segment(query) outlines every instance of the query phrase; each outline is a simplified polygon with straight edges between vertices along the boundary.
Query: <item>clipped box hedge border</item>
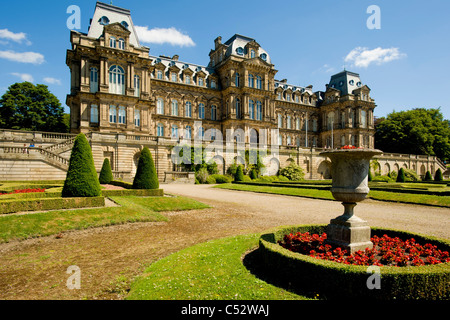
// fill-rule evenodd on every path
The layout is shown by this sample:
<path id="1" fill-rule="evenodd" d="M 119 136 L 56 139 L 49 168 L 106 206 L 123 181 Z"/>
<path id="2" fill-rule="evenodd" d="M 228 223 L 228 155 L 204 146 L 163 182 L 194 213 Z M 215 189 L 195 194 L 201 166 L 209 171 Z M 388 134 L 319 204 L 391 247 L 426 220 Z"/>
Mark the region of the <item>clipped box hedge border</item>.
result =
<path id="1" fill-rule="evenodd" d="M 27 199 L 8 199 L 0 202 L 0 214 L 8 214 L 17 212 L 34 211 L 52 210 L 67 209 L 77 208 L 100 207 L 105 207 L 105 201 L 104 197 L 94 197 L 72 198 L 60 198 L 49 198 Z"/>
<path id="2" fill-rule="evenodd" d="M 394 267 L 388 266 L 380 268 L 381 284 L 381 289 L 368 289 L 367 281 L 372 274 L 367 272 L 367 266 L 348 265 L 331 261 L 323 260 L 292 252 L 280 246 L 277 242 L 282 239 L 285 234 L 300 232 L 306 232 L 322 234 L 326 229 L 326 225 L 302 225 L 304 226 L 281 227 L 260 236 L 259 251 L 267 273 L 286 283 L 290 283 L 291 288 L 305 292 L 316 293 L 327 299 L 350 299 L 401 300 L 448 300 L 450 296 L 450 263 L 412 267 Z M 437 245 L 440 250 L 450 251 L 450 245 L 449 241 L 406 232 L 386 229 L 372 228 L 372 235 L 381 236 L 386 234 L 392 237 L 407 238 L 413 237 L 419 242 L 425 242 Z"/>
<path id="3" fill-rule="evenodd" d="M 164 196 L 164 192 L 163 189 L 124 189 L 122 190 L 102 190 L 102 195 L 107 197 L 118 196 L 132 196 L 151 197 L 157 197 Z"/>

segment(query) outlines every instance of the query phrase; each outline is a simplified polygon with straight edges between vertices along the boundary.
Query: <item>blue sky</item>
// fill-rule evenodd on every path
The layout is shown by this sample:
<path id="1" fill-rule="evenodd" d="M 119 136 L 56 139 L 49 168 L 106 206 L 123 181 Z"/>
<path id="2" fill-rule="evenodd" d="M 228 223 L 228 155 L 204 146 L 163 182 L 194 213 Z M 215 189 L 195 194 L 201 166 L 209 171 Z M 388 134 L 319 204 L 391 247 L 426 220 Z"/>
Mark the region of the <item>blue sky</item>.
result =
<path id="1" fill-rule="evenodd" d="M 390 112 L 422 107 L 440 107 L 446 119 L 450 119 L 450 100 L 447 93 L 450 89 L 450 18 L 450 0 L 409 1 L 339 0 L 306 1 L 302 0 L 268 1 L 235 1 L 191 0 L 161 1 L 114 0 L 114 5 L 130 9 L 134 24 L 143 30 L 170 29 L 175 36 L 182 36 L 180 43 L 142 43 L 150 48 L 151 55 L 179 55 L 181 61 L 204 65 L 208 65 L 208 55 L 214 44 L 214 39 L 220 35 L 224 42 L 236 33 L 253 38 L 268 52 L 278 72 L 276 79 L 288 79 L 289 83 L 301 86 L 313 85 L 315 91 L 324 90 L 332 74 L 340 72 L 343 68 L 360 74 L 363 83 L 368 85 L 378 106 L 374 112 L 377 117 L 385 116 Z M 90 19 L 93 15 L 96 1 L 90 0 L 32 1 L 25 0 L 2 3 L 0 18 L 0 94 L 4 93 L 11 84 L 24 80 L 46 84 L 65 106 L 66 96 L 70 89 L 70 72 L 65 63 L 66 50 L 70 48 L 70 32 L 66 25 L 68 17 L 67 8 L 71 5 L 77 5 L 81 10 L 81 32 L 87 32 Z M 381 29 L 369 29 L 365 23 L 371 15 L 366 12 L 369 5 L 378 5 L 381 13 Z M 170 40 L 171 34 L 164 39 Z"/>

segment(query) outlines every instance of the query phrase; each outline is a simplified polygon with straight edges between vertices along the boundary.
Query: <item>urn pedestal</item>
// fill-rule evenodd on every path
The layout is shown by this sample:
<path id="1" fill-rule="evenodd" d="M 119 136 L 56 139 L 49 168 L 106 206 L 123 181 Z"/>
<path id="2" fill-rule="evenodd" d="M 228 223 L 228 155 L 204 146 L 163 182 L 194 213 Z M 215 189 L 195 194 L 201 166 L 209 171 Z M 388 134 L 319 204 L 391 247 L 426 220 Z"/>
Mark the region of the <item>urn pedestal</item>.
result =
<path id="1" fill-rule="evenodd" d="M 351 253 L 368 248 L 372 248 L 373 244 L 370 240 L 371 230 L 367 222 L 354 215 L 354 209 L 357 203 L 364 200 L 369 192 L 368 181 L 368 176 L 370 165 L 370 159 L 376 155 L 382 154 L 381 150 L 365 149 L 344 149 L 324 152 L 320 154 L 329 157 L 331 161 L 332 186 L 331 190 L 333 197 L 337 200 L 341 201 L 345 209 L 343 215 L 331 220 L 327 228 L 327 243 L 334 246 L 338 246 L 349 251 Z"/>

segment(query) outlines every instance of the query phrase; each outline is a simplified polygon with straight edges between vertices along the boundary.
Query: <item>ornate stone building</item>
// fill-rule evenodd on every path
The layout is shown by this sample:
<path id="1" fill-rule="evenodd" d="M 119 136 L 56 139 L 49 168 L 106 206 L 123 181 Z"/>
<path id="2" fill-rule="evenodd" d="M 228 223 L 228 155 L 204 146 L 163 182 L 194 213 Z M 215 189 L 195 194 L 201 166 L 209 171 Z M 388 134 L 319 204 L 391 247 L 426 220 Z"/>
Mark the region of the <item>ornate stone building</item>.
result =
<path id="1" fill-rule="evenodd" d="M 88 34 L 71 31 L 72 48 L 67 51 L 67 64 L 71 71 L 71 91 L 67 98 L 67 104 L 70 108 L 72 133 L 84 132 L 117 133 L 135 135 L 190 139 L 197 135 L 212 141 L 229 132 L 234 140 L 249 143 L 264 137 L 264 143 L 301 147 L 338 147 L 349 144 L 361 147 L 374 147 L 373 116 L 374 100 L 370 98 L 370 89 L 362 84 L 358 74 L 346 71 L 332 76 L 325 92 L 314 92 L 311 86 L 303 87 L 274 79 L 277 72 L 269 54 L 254 39 L 236 34 L 224 43 L 219 36 L 214 42 L 214 48 L 209 52 L 210 62 L 205 66 L 180 61 L 177 55 L 170 57 L 149 55 L 149 48 L 140 44 L 128 10 L 98 2 Z M 271 130 L 279 128 L 279 136 L 274 135 Z M 201 127 L 195 128 L 194 121 L 201 121 Z M 265 128 L 267 133 L 260 135 Z M 224 140 L 231 137 L 222 136 Z"/>
<path id="2" fill-rule="evenodd" d="M 332 76 L 324 91 L 313 91 L 313 87 L 289 84 L 286 80 L 276 80 L 277 71 L 269 54 L 254 39 L 236 34 L 224 43 L 219 36 L 214 41 L 214 47 L 209 54 L 209 63 L 205 66 L 181 61 L 177 55 L 170 57 L 149 55 L 150 49 L 140 44 L 129 10 L 102 3 L 97 3 L 88 33 L 71 32 L 71 49 L 67 51 L 67 62 L 71 76 L 71 90 L 66 100 L 71 116 L 71 134 L 0 130 L 0 180 L 61 180 L 65 177 L 75 136 L 80 132 L 85 133 L 90 143 L 97 172 L 101 170 L 104 158 L 109 158 L 115 178 L 133 181 L 140 153 L 144 146 L 150 147 L 159 179 L 168 182 L 184 177 L 193 182 L 192 173 L 175 172 L 178 168 L 172 158 L 172 152 L 179 141 L 202 140 L 205 147 L 212 141 L 225 146 L 225 153 L 215 151 L 213 155 L 221 171 L 225 173 L 227 167 L 241 158 L 236 148 L 242 143 L 250 150 L 257 141 L 262 148 L 267 145 L 268 153 L 264 159 L 268 175 L 293 162 L 301 166 L 307 179 L 330 178 L 330 161 L 319 154 L 325 148 L 338 148 L 345 145 L 374 148 L 374 101 L 370 96 L 370 88 L 362 83 L 359 75 L 345 70 Z M 428 169 L 433 173 L 439 168 L 445 172 L 445 166 L 437 157 L 396 154 L 384 154 L 377 157 L 379 173 L 386 174 L 401 167 L 413 169 L 423 177 Z"/>

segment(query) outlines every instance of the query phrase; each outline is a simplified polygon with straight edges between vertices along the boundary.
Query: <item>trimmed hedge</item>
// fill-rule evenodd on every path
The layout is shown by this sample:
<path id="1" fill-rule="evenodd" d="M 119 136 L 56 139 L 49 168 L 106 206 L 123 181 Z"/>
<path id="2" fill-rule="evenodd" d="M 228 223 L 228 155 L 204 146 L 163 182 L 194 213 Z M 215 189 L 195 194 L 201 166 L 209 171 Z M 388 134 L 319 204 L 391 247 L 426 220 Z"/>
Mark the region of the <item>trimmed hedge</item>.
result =
<path id="1" fill-rule="evenodd" d="M 77 198 L 51 198 L 29 199 L 21 199 L 19 200 L 15 199 L 6 200 L 0 202 L 0 214 L 6 214 L 18 212 L 33 211 L 55 210 L 64 209 L 79 208 L 98 207 L 102 207 L 105 205 L 105 201 L 104 197 L 81 197 Z"/>
<path id="2" fill-rule="evenodd" d="M 283 248 L 277 243 L 287 233 L 306 232 L 322 234 L 326 229 L 326 225 L 307 225 L 305 226 L 282 227 L 262 235 L 259 242 L 259 251 L 267 274 L 276 277 L 278 281 L 289 283 L 292 289 L 300 290 L 306 293 L 317 293 L 325 299 L 344 299 L 407 300 L 421 299 L 426 300 L 444 300 L 450 298 L 450 289 L 448 285 L 450 281 L 450 263 L 413 267 L 380 267 L 381 289 L 368 290 L 367 281 L 372 274 L 367 272 L 367 266 L 348 265 L 331 261 L 323 260 L 293 252 Z M 425 242 L 437 245 L 440 250 L 450 251 L 450 241 L 442 240 L 401 231 L 372 228 L 372 235 L 382 236 L 386 234 L 392 237 L 414 237 L 417 242 Z"/>
<path id="3" fill-rule="evenodd" d="M 133 184 L 128 182 L 122 181 L 112 180 L 109 184 L 116 186 L 122 187 L 126 189 L 133 189 Z"/>
<path id="4" fill-rule="evenodd" d="M 164 196 L 164 192 L 163 189 L 126 189 L 124 190 L 102 190 L 102 195 L 106 197 L 119 196 L 133 196 L 152 197 L 160 197 Z"/>

